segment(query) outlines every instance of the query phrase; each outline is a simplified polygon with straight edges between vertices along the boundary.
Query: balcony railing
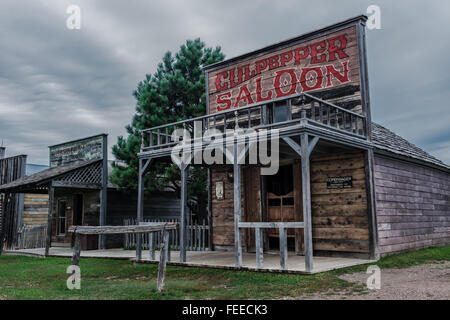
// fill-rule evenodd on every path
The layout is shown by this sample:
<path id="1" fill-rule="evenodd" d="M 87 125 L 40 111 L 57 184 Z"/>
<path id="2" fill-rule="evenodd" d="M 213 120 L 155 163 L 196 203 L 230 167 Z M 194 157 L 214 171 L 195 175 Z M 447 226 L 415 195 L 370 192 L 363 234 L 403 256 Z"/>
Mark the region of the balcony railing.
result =
<path id="1" fill-rule="evenodd" d="M 281 128 L 293 126 L 307 120 L 307 123 L 321 128 L 363 139 L 367 139 L 367 121 L 365 116 L 361 114 L 325 101 L 306 93 L 302 93 L 286 98 L 275 99 L 269 102 L 251 105 L 219 112 L 142 130 L 142 137 L 141 152 L 170 148 L 178 143 L 171 134 L 177 129 L 184 129 L 189 132 L 191 139 L 194 139 L 194 130 L 202 135 L 208 130 L 215 129 L 224 133 L 228 130 L 233 130 L 237 125 L 242 129 L 251 129 L 255 130 Z M 281 106 L 286 106 L 286 120 L 278 122 L 274 121 L 273 109 Z"/>

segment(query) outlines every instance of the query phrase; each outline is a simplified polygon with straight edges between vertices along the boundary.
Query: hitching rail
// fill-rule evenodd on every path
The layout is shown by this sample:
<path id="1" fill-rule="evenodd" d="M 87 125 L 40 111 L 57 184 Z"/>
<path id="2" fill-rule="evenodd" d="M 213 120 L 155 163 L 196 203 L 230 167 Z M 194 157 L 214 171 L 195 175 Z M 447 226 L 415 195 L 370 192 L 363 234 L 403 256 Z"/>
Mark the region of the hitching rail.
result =
<path id="1" fill-rule="evenodd" d="M 165 275 L 167 261 L 170 260 L 170 255 L 169 234 L 168 230 L 175 230 L 178 226 L 177 222 L 160 223 L 156 222 L 149 222 L 138 225 L 126 226 L 71 226 L 68 231 L 69 232 L 73 233 L 74 242 L 73 243 L 73 248 L 72 265 L 79 265 L 81 250 L 81 235 L 95 235 L 118 234 L 141 234 L 148 233 L 153 237 L 153 232 L 161 232 L 161 236 L 163 240 L 160 253 L 160 257 L 158 269 L 157 286 L 158 291 L 163 291 Z M 150 253 L 150 259 L 152 259 L 152 253 Z M 153 260 L 154 258 L 154 250 L 153 252 Z M 139 261 L 139 257 L 137 254 L 137 258 Z"/>
<path id="2" fill-rule="evenodd" d="M 256 255 L 256 269 L 260 269 L 263 265 L 263 229 L 268 228 L 279 228 L 280 264 L 282 270 L 287 270 L 288 259 L 287 240 L 287 234 L 286 229 L 293 228 L 304 228 L 304 222 L 239 222 L 239 228 L 250 228 L 255 229 Z"/>

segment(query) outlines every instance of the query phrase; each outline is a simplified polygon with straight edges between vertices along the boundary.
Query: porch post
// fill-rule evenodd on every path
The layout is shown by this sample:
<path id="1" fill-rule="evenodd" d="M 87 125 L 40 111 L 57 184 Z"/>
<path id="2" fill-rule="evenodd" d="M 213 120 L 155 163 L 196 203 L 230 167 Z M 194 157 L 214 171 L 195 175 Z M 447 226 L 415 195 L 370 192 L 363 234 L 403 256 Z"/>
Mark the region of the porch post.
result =
<path id="1" fill-rule="evenodd" d="M 1 226 L 0 233 L 0 255 L 2 254 L 3 250 L 4 243 L 6 231 L 5 227 L 6 223 L 6 204 L 8 199 L 8 195 L 6 192 L 1 199 L 2 195 L 1 193 L 0 196 L 0 200 L 4 199 L 2 200 L 4 201 L 0 201 L 0 205 L 2 206 L 0 209 L 1 213 L 0 217 L 1 221 L 0 221 L 2 228 Z"/>
<path id="2" fill-rule="evenodd" d="M 54 193 L 54 187 L 50 185 L 48 193 L 49 194 L 48 209 L 48 216 L 47 235 L 45 251 L 46 258 L 49 254 L 49 250 L 51 246 L 52 230 L 53 211 Z"/>
<path id="3" fill-rule="evenodd" d="M 313 250 L 312 235 L 311 202 L 310 179 L 310 152 L 309 147 L 308 134 L 301 134 L 300 139 L 301 157 L 302 179 L 303 207 L 304 232 L 305 260 L 305 268 L 307 272 L 313 271 Z"/>
<path id="4" fill-rule="evenodd" d="M 242 265 L 242 248 L 241 233 L 239 228 L 239 224 L 241 221 L 241 169 L 238 163 L 238 155 L 237 138 L 235 135 L 234 142 L 234 175 L 233 173 L 234 181 L 234 222 L 235 244 L 235 267 L 239 269 Z"/>
<path id="5" fill-rule="evenodd" d="M 144 180 L 143 163 L 143 159 L 139 159 L 139 163 L 138 184 L 138 205 L 137 220 L 138 224 L 143 221 L 144 198 L 144 185 L 143 187 Z M 140 234 L 136 234 L 137 239 L 136 246 L 136 260 L 139 261 L 142 259 L 142 245 L 143 235 L 139 233 Z"/>
<path id="6" fill-rule="evenodd" d="M 186 262 L 186 249 L 187 237 L 186 228 L 187 206 L 186 207 L 187 199 L 187 184 L 186 173 L 188 165 L 182 162 L 180 166 L 181 176 L 181 188 L 180 197 L 181 201 L 180 206 L 181 211 L 180 214 L 180 262 Z"/>
<path id="7" fill-rule="evenodd" d="M 103 137 L 103 146 L 102 169 L 102 188 L 100 192 L 100 214 L 99 225 L 102 226 L 106 225 L 107 221 L 107 198 L 108 176 L 108 156 L 107 141 L 107 137 L 105 134 Z M 106 249 L 106 235 L 99 235 L 99 249 Z"/>

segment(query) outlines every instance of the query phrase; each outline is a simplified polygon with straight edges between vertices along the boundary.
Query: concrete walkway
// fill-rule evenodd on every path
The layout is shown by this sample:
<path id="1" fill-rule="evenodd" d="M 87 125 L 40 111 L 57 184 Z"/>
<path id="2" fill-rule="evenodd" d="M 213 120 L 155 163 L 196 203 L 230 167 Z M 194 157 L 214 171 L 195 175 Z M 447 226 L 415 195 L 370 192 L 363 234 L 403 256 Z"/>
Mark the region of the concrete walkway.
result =
<path id="1" fill-rule="evenodd" d="M 179 263 L 179 251 L 171 251 L 171 261 L 167 264 L 172 265 L 176 265 L 230 269 L 235 269 L 234 264 L 234 253 L 222 251 L 187 251 L 187 263 Z M 314 257 L 314 269 L 313 273 L 323 272 L 351 266 L 370 263 L 374 261 L 354 258 L 321 257 Z M 81 251 L 81 258 L 107 258 L 114 259 L 135 260 L 136 257 L 135 250 L 111 249 L 105 250 L 97 250 Z M 283 272 L 306 274 L 304 257 L 292 254 L 288 256 L 288 270 Z M 260 271 L 280 272 L 280 259 L 279 254 L 273 253 L 264 253 L 264 264 Z M 44 248 L 26 249 L 7 251 L 4 254 L 9 254 L 39 256 L 44 256 Z M 256 270 L 255 254 L 251 253 L 243 252 L 243 270 Z M 57 257 L 72 257 L 72 252 L 71 248 L 53 247 L 50 250 L 50 256 Z M 158 262 L 160 252 L 156 251 L 156 260 L 153 261 L 149 260 L 149 252 L 144 250 L 142 263 L 153 263 Z"/>

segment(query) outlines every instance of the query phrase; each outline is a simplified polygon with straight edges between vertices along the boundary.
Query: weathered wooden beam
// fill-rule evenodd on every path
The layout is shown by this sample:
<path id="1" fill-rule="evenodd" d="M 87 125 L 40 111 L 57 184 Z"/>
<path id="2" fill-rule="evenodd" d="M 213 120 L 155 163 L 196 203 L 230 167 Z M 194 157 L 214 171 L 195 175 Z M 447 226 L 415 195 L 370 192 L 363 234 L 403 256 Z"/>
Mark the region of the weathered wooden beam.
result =
<path id="1" fill-rule="evenodd" d="M 81 250 L 81 234 L 75 232 L 73 235 L 74 240 L 73 244 L 73 248 L 72 265 L 79 265 Z"/>
<path id="2" fill-rule="evenodd" d="M 102 161 L 102 188 L 100 192 L 100 210 L 99 225 L 102 226 L 107 224 L 107 206 L 108 172 L 108 156 L 107 135 L 104 135 L 102 145 L 103 150 Z M 99 249 L 106 249 L 106 237 L 100 234 L 99 239 Z"/>
<path id="3" fill-rule="evenodd" d="M 49 254 L 49 250 L 51 245 L 52 231 L 53 210 L 54 194 L 54 188 L 50 186 L 49 190 L 48 195 L 49 193 L 48 210 L 47 234 L 46 237 L 47 237 L 45 251 L 46 258 Z"/>
<path id="4" fill-rule="evenodd" d="M 67 231 L 80 234 L 92 235 L 105 234 L 142 234 L 152 232 L 160 231 L 164 228 L 167 230 L 175 230 L 178 226 L 178 222 L 155 222 L 151 223 L 147 223 L 144 225 L 118 226 L 71 226 Z"/>
<path id="5" fill-rule="evenodd" d="M 240 222 L 239 225 L 240 228 L 294 228 L 304 228 L 304 223 L 302 222 Z"/>
<path id="6" fill-rule="evenodd" d="M 308 147 L 308 151 L 309 155 L 311 154 L 316 145 L 319 140 L 319 138 L 320 137 L 316 136 L 315 137 L 314 136 L 310 142 L 309 141 Z"/>
<path id="7" fill-rule="evenodd" d="M 235 237 L 234 241 L 235 245 L 235 267 L 239 269 L 242 265 L 242 243 L 241 234 L 239 226 L 241 219 L 242 214 L 241 211 L 241 168 L 238 162 L 237 145 L 236 137 L 235 136 L 234 145 L 234 180 L 234 231 Z"/>
<path id="8" fill-rule="evenodd" d="M 144 177 L 145 175 L 143 165 L 144 167 L 144 160 L 139 158 L 138 186 L 138 203 L 137 208 L 138 206 L 137 215 L 137 222 L 139 223 L 143 222 L 144 200 L 144 191 L 145 193 L 144 184 Z M 142 245 L 143 237 L 141 234 L 137 235 L 136 250 L 136 258 L 139 262 L 142 258 Z M 147 163 L 148 166 L 151 161 L 151 159 L 148 159 L 146 165 Z"/>
<path id="9" fill-rule="evenodd" d="M 282 137 L 282 138 L 296 153 L 300 156 L 302 156 L 301 148 L 299 144 L 297 144 L 294 140 L 289 137 Z"/>
<path id="10" fill-rule="evenodd" d="M 369 232 L 369 242 L 370 258 L 374 259 L 378 258 L 378 230 L 377 226 L 376 203 L 376 194 L 374 176 L 374 156 L 373 151 L 374 150 L 370 149 L 364 152 L 365 173 L 366 179 L 366 188 L 367 202 L 368 218 L 369 222 L 368 226 Z"/>
<path id="11" fill-rule="evenodd" d="M 151 260 L 155 260 L 155 240 L 154 233 L 152 232 L 150 233 L 149 234 L 149 259 Z"/>
<path id="12" fill-rule="evenodd" d="M 279 237 L 280 257 L 280 265 L 282 270 L 287 270 L 288 257 L 287 242 L 287 233 L 285 228 L 281 227 L 280 229 L 279 227 Z"/>
<path id="13" fill-rule="evenodd" d="M 260 269 L 263 265 L 263 259 L 264 261 L 263 252 L 263 230 L 260 228 L 256 228 L 255 231 L 256 252 L 256 269 Z"/>
<path id="14" fill-rule="evenodd" d="M 180 202 L 181 200 L 180 207 L 181 210 L 180 215 L 180 262 L 186 262 L 186 258 L 187 232 L 186 228 L 187 208 L 187 170 L 188 166 L 183 162 L 180 167 L 181 175 L 181 181 Z"/>
<path id="15" fill-rule="evenodd" d="M 170 248 L 169 239 L 169 231 L 168 233 L 166 229 L 162 229 L 162 239 L 160 251 L 160 257 L 158 269 L 157 284 L 157 289 L 159 293 L 163 290 L 164 286 L 166 271 L 166 267 L 169 254 L 169 246 Z"/>
<path id="16" fill-rule="evenodd" d="M 310 155 L 308 151 L 308 134 L 301 134 L 300 138 L 301 142 L 301 155 L 302 182 L 303 204 L 304 235 L 305 257 L 305 267 L 306 271 L 311 272 L 313 269 L 313 254 L 312 231 L 311 204 L 310 176 Z"/>

